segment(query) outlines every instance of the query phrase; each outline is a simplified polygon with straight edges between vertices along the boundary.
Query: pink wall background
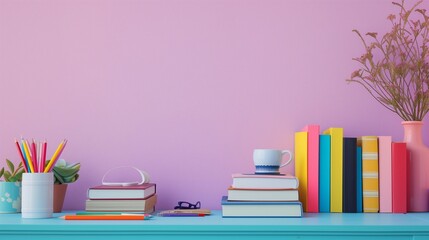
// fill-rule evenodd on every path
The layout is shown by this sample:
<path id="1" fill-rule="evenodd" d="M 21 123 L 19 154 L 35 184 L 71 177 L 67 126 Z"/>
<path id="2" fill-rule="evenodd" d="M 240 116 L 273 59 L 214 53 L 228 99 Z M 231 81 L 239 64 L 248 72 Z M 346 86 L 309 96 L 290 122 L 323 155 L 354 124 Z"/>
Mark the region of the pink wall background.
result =
<path id="1" fill-rule="evenodd" d="M 397 142 L 402 138 L 401 119 L 374 101 L 359 85 L 349 85 L 345 81 L 357 65 L 350 58 L 361 55 L 363 48 L 351 29 L 385 32 L 390 26 L 385 16 L 396 10 L 389 1 L 359 0 L 177 0 L 143 0 L 44 1 L 1 0 L 0 5 L 0 159 L 8 158 L 19 161 L 13 140 L 22 135 L 27 138 L 49 139 L 49 156 L 63 137 L 70 140 L 62 157 L 71 162 L 81 162 L 81 179 L 70 186 L 65 205 L 65 209 L 83 209 L 87 188 L 99 184 L 104 173 L 115 166 L 132 165 L 147 171 L 158 185 L 159 209 L 172 208 L 178 200 L 201 201 L 204 208 L 219 209 L 221 196 L 226 194 L 233 172 L 253 172 L 252 151 L 256 148 L 293 148 L 294 132 L 300 130 L 305 124 L 318 123 L 324 129 L 332 126 L 343 127 L 347 136 L 372 135 L 392 135 Z M 428 144 L 428 125 L 423 131 Z M 292 164 L 284 172 L 293 172 Z"/>

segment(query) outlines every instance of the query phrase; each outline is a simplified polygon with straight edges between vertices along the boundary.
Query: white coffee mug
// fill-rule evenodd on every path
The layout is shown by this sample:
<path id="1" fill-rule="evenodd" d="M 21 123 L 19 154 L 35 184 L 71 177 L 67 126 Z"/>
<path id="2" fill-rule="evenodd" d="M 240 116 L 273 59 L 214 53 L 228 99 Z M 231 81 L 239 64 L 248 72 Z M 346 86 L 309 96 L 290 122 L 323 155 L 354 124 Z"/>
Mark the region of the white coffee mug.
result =
<path id="1" fill-rule="evenodd" d="M 288 150 L 265 149 L 255 149 L 253 153 L 253 157 L 255 168 L 255 174 L 279 174 L 279 169 L 289 164 L 292 160 L 292 153 Z M 283 156 L 287 153 L 289 157 L 282 165 Z"/>

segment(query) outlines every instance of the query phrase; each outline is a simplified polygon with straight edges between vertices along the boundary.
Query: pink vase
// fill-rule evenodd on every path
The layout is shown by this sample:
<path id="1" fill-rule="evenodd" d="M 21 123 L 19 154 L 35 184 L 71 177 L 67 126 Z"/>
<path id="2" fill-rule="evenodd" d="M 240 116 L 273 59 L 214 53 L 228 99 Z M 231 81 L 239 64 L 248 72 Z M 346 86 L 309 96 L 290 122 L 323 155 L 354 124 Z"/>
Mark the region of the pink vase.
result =
<path id="1" fill-rule="evenodd" d="M 408 189 L 407 206 L 409 212 L 425 212 L 429 211 L 429 165 L 429 148 L 424 145 L 422 137 L 422 130 L 423 122 L 419 121 L 404 121 L 402 124 L 404 128 L 404 142 L 406 142 L 410 158 L 408 162 L 408 182 L 407 187 Z"/>

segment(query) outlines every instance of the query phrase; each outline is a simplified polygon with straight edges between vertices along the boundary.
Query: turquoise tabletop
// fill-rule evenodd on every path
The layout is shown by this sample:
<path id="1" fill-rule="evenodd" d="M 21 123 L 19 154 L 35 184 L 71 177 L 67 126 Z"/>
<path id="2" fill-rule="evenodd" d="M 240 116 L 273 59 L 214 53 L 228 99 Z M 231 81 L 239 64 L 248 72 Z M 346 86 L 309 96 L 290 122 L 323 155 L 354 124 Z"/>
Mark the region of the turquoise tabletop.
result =
<path id="1" fill-rule="evenodd" d="M 275 239 L 279 237 L 283 239 L 345 239 L 367 239 L 369 235 L 374 239 L 412 239 L 417 240 L 429 239 L 429 213 L 387 214 L 347 214 L 343 213 L 333 214 L 322 213 L 318 214 L 305 214 L 303 218 L 221 218 L 221 211 L 213 211 L 213 215 L 202 217 L 161 217 L 155 216 L 148 220 L 138 221 L 67 221 L 59 218 L 67 213 L 55 214 L 51 219 L 23 219 L 20 214 L 0 214 L 0 235 L 4 239 L 22 239 L 27 236 L 33 239 L 47 239 L 51 238 L 72 239 L 142 239 L 142 237 L 151 237 L 148 239 L 209 239 L 213 238 L 234 239 Z"/>

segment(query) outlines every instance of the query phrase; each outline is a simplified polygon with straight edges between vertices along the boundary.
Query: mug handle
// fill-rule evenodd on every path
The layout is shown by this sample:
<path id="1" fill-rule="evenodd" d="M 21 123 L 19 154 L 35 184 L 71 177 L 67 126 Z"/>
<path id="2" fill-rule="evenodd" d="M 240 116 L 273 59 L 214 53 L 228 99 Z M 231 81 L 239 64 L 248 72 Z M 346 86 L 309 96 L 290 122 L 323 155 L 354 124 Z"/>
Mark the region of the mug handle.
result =
<path id="1" fill-rule="evenodd" d="M 292 153 L 288 150 L 282 150 L 282 158 L 283 156 L 283 155 L 287 153 L 289 154 L 289 159 L 285 162 L 287 163 L 282 164 L 280 167 L 280 168 L 285 166 L 289 164 L 292 160 Z"/>

